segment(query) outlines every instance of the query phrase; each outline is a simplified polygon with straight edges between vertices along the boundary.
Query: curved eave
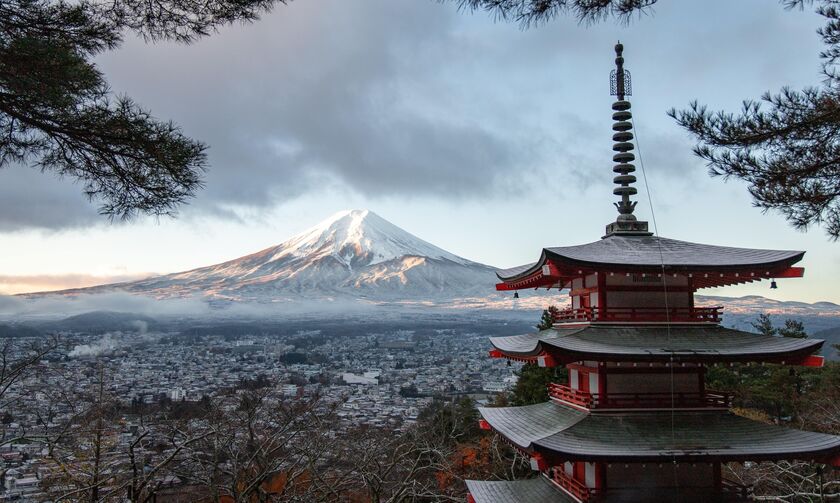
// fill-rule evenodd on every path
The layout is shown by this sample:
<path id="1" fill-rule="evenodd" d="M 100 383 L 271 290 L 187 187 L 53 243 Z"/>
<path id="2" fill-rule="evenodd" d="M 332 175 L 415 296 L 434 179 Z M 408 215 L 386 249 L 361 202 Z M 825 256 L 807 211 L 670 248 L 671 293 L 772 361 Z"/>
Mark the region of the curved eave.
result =
<path id="1" fill-rule="evenodd" d="M 840 451 L 840 436 L 799 430 L 754 421 L 727 412 L 677 413 L 664 412 L 656 414 L 592 415 L 571 428 L 534 442 L 531 448 L 557 458 L 593 461 L 655 462 L 667 459 L 685 462 L 702 461 L 824 460 L 832 460 Z"/>
<path id="2" fill-rule="evenodd" d="M 508 278 L 503 278 L 497 273 L 502 282 L 495 285 L 496 291 L 502 291 L 543 288 L 567 288 L 570 281 L 578 277 L 595 273 L 630 274 L 644 273 L 662 275 L 663 266 L 637 266 L 598 264 L 585 266 L 581 265 L 558 264 L 555 260 L 549 260 L 528 272 Z M 744 284 L 768 279 L 799 278 L 804 276 L 804 268 L 783 264 L 781 265 L 760 265 L 744 267 L 715 267 L 703 268 L 691 266 L 678 267 L 667 265 L 663 268 L 667 275 L 683 274 L 693 278 L 694 290 L 699 289 Z"/>
<path id="3" fill-rule="evenodd" d="M 532 479 L 509 481 L 486 481 L 466 480 L 467 489 L 475 503 L 572 503 L 576 501 L 560 490 L 542 475 Z"/>
<path id="4" fill-rule="evenodd" d="M 664 265 L 655 238 L 644 238 L 612 237 L 602 241 L 569 247 L 546 248 L 542 250 L 538 261 L 531 264 L 498 271 L 496 276 L 503 282 L 496 285 L 497 290 L 508 290 L 560 286 L 573 277 L 598 271 L 627 273 L 640 272 L 661 273 L 664 268 L 666 274 L 697 274 L 696 287 L 701 288 L 741 283 L 776 277 L 801 277 L 805 270 L 791 267 L 803 258 L 805 252 L 801 251 L 741 249 L 689 243 L 662 238 L 661 242 L 672 251 L 664 254 Z M 617 243 L 617 246 L 605 246 L 604 243 Z M 639 242 L 647 243 L 642 247 L 638 246 Z M 621 248 L 627 244 L 627 251 Z"/>
<path id="5" fill-rule="evenodd" d="M 790 251 L 788 256 L 778 260 L 750 262 L 735 264 L 713 264 L 686 262 L 665 262 L 664 267 L 667 272 L 735 272 L 743 270 L 765 270 L 778 271 L 785 270 L 804 258 L 804 251 Z M 606 268 L 625 268 L 629 270 L 650 271 L 661 271 L 663 264 L 659 263 L 640 264 L 628 263 L 621 261 L 593 261 L 570 257 L 554 252 L 550 249 L 544 249 L 541 256 L 556 263 L 566 264 L 573 268 L 575 267 L 593 270 L 600 270 Z"/>
<path id="6" fill-rule="evenodd" d="M 661 462 L 666 459 L 686 462 L 697 461 L 751 461 L 792 459 L 811 460 L 833 460 L 840 452 L 840 436 L 797 430 L 750 420 L 727 412 L 638 412 L 618 414 L 589 414 L 551 402 L 523 407 L 480 408 L 479 412 L 492 429 L 519 448 L 547 456 L 552 465 L 566 461 Z"/>
<path id="7" fill-rule="evenodd" d="M 513 445 L 523 450 L 530 450 L 533 442 L 560 432 L 568 428 L 586 417 L 586 414 L 570 407 L 565 407 L 552 402 L 545 402 L 538 404 L 515 407 L 479 407 L 478 411 L 491 428 L 500 434 Z"/>
<path id="8" fill-rule="evenodd" d="M 822 347 L 825 341 L 818 339 L 801 339 L 767 336 L 714 326 L 635 326 L 588 325 L 575 328 L 558 328 L 522 335 L 490 338 L 491 343 L 501 356 L 515 359 L 535 358 L 541 355 L 550 355 L 556 364 L 585 360 L 606 361 L 661 361 L 722 363 L 727 362 L 783 362 L 789 364 L 799 364 Z"/>

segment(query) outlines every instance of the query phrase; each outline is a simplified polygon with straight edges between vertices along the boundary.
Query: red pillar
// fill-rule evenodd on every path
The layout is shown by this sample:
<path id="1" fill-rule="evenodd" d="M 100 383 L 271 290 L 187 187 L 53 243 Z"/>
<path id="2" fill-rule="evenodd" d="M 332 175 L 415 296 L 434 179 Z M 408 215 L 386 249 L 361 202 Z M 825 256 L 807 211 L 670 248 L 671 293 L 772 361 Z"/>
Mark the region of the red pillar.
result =
<path id="1" fill-rule="evenodd" d="M 607 302 L 606 273 L 598 273 L 597 280 L 597 284 L 599 319 L 603 319 L 605 317 L 607 310 Z"/>

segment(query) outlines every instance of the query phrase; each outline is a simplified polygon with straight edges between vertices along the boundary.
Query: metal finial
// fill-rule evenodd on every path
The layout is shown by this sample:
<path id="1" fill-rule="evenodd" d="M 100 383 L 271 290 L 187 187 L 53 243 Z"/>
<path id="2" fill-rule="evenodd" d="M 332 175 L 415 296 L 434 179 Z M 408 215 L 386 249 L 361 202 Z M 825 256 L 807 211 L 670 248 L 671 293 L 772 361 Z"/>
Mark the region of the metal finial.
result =
<path id="1" fill-rule="evenodd" d="M 637 203 L 629 198 L 637 193 L 637 189 L 632 185 L 636 182 L 635 167 L 632 163 L 635 159 L 633 142 L 631 105 L 624 97 L 631 95 L 630 76 L 628 71 L 624 69 L 623 46 L 620 42 L 615 45 L 616 59 L 616 69 L 611 72 L 611 95 L 617 96 L 618 100 L 612 104 L 613 114 L 613 152 L 613 161 L 617 164 L 612 168 L 616 175 L 613 182 L 617 185 L 612 192 L 622 198 L 615 204 L 619 214 L 615 222 L 607 226 L 607 236 L 615 234 L 636 235 L 650 235 L 647 222 L 637 220 L 633 213 Z"/>
<path id="2" fill-rule="evenodd" d="M 630 72 L 624 69 L 623 46 L 619 41 L 615 46 L 616 59 L 615 57 L 616 69 L 612 70 L 610 76 L 610 91 L 611 95 L 617 96 L 619 100 L 624 100 L 626 96 L 632 95 L 631 77 Z"/>

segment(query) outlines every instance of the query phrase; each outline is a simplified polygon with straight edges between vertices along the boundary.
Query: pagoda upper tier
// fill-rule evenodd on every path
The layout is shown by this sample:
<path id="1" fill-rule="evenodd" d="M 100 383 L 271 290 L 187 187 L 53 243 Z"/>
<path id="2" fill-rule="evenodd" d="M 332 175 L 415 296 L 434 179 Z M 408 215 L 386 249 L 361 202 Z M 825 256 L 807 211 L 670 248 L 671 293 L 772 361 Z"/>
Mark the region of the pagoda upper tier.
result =
<path id="1" fill-rule="evenodd" d="M 647 235 L 629 235 L 611 234 L 598 241 L 581 245 L 543 248 L 538 262 L 498 271 L 497 275 L 502 282 L 496 285 L 497 290 L 512 290 L 532 288 L 572 288 L 572 280 L 596 273 L 616 275 L 642 274 L 656 276 L 666 275 L 688 278 L 687 283 L 693 290 L 710 287 L 717 287 L 768 279 L 800 277 L 804 276 L 804 268 L 792 267 L 803 258 L 805 252 L 801 251 L 740 248 L 701 244 Z"/>

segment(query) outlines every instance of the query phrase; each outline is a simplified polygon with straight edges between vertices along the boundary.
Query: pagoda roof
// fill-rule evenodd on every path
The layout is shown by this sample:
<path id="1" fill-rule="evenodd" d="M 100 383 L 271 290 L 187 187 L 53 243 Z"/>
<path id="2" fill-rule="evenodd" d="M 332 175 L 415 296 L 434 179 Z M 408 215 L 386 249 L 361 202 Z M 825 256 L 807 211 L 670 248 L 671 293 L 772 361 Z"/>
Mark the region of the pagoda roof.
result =
<path id="1" fill-rule="evenodd" d="M 558 488 L 544 476 L 540 476 L 531 479 L 510 481 L 484 481 L 466 480 L 467 489 L 476 503 L 572 503 L 576 501 Z"/>
<path id="2" fill-rule="evenodd" d="M 479 408 L 479 412 L 492 428 L 520 448 L 544 453 L 560 460 L 655 462 L 667 459 L 685 461 L 810 459 L 831 457 L 840 451 L 840 436 L 797 430 L 751 420 L 726 412 L 688 412 L 672 411 L 590 414 L 553 402 L 521 407 Z"/>
<path id="3" fill-rule="evenodd" d="M 791 338 L 762 335 L 722 327 L 718 325 L 628 325 L 591 324 L 565 328 L 560 325 L 550 329 L 522 335 L 490 338 L 492 345 L 506 356 L 517 358 L 551 354 L 559 363 L 588 360 L 609 361 L 640 361 L 715 362 L 760 361 L 793 363 L 819 350 L 823 344 L 824 340 Z"/>
<path id="4" fill-rule="evenodd" d="M 508 441 L 521 448 L 528 449 L 535 440 L 552 436 L 569 428 L 585 418 L 587 414 L 571 407 L 559 406 L 552 402 L 531 405 L 514 407 L 491 407 L 478 409 L 481 414 L 495 430 L 503 434 Z"/>
<path id="5" fill-rule="evenodd" d="M 653 236 L 623 235 L 611 235 L 595 242 L 572 246 L 544 248 L 538 261 L 530 264 L 497 271 L 497 276 L 505 283 L 519 282 L 539 273 L 546 264 L 554 265 L 552 274 L 556 280 L 575 275 L 583 270 L 592 271 L 613 269 L 617 271 L 662 271 L 663 267 L 667 273 L 716 272 L 728 272 L 747 271 L 760 274 L 756 279 L 763 277 L 779 277 L 795 263 L 803 258 L 805 251 L 775 250 L 740 248 L 701 244 Z M 707 285 L 700 281 L 698 286 L 717 286 L 717 282 L 712 281 Z M 540 284 L 522 285 L 521 288 L 548 285 L 544 282 Z M 743 276 L 738 282 L 749 281 L 749 276 Z"/>

